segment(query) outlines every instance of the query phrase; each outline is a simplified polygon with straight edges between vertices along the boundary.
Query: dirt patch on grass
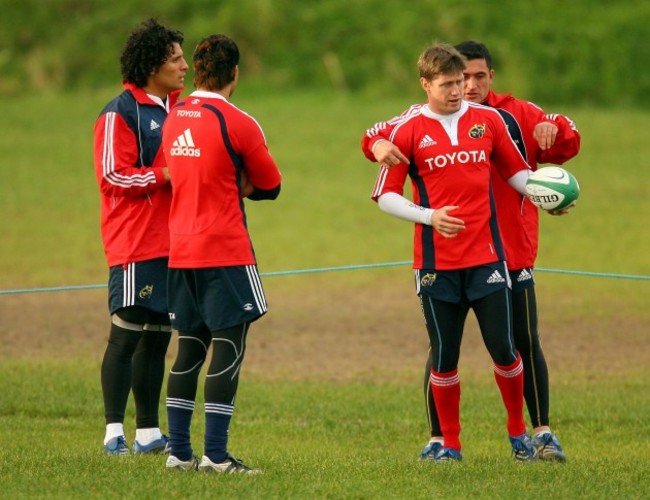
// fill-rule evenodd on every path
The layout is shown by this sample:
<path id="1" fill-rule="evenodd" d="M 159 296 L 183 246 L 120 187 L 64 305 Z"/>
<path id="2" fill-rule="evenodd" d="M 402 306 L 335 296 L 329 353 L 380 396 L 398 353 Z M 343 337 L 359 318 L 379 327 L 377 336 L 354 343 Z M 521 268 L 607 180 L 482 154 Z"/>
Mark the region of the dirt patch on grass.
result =
<path id="1" fill-rule="evenodd" d="M 422 372 L 428 343 L 419 308 L 407 270 L 399 273 L 383 273 L 374 284 L 348 284 L 346 280 L 323 276 L 309 276 L 309 291 L 305 292 L 304 285 L 295 290 L 274 278 L 264 281 L 271 312 L 251 327 L 244 372 L 263 379 L 308 380 L 362 380 L 385 381 Z M 109 329 L 105 289 L 98 290 L 33 293 L 0 296 L 0 358 L 91 358 L 101 361 Z M 641 319 L 620 311 L 616 304 L 593 304 L 599 311 L 597 319 L 589 315 L 570 322 L 563 321 L 563 306 L 554 299 L 552 305 L 542 297 L 539 306 L 543 345 L 553 379 L 557 380 L 565 370 L 572 372 L 613 372 L 640 369 L 648 363 L 647 326 Z M 490 361 L 482 342 L 474 318 L 469 316 L 461 357 L 461 369 L 490 369 Z M 176 347 L 174 339 L 167 356 L 172 362 Z"/>

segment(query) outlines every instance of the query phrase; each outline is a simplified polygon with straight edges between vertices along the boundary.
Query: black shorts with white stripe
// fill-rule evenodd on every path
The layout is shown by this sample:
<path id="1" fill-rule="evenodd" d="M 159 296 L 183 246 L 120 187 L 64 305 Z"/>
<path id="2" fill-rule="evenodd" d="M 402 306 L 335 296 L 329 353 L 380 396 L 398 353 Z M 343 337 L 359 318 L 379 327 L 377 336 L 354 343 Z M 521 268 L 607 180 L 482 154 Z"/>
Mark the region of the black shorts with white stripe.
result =
<path id="1" fill-rule="evenodd" d="M 120 309 L 132 306 L 140 306 L 157 313 L 167 314 L 167 282 L 168 260 L 166 257 L 110 267 L 109 274 L 108 292 L 109 300 L 109 312 L 113 314 Z"/>
<path id="2" fill-rule="evenodd" d="M 173 328 L 181 332 L 215 331 L 254 321 L 267 312 L 267 305 L 258 271 L 255 265 L 190 269 L 170 269 L 168 274 L 169 310 Z"/>

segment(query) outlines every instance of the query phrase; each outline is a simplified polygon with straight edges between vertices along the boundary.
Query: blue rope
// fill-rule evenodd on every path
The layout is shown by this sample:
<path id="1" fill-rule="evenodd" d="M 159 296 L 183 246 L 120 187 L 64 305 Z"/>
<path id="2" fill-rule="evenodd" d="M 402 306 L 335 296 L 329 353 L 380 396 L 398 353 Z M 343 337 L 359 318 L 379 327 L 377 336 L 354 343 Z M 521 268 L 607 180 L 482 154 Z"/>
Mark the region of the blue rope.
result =
<path id="1" fill-rule="evenodd" d="M 58 287 L 40 288 L 5 290 L 0 290 L 0 295 L 13 294 L 35 293 L 42 292 L 56 292 L 61 291 L 80 290 L 84 290 L 101 288 L 105 288 L 108 286 L 105 284 L 98 284 L 96 285 L 87 285 L 65 286 Z"/>
<path id="2" fill-rule="evenodd" d="M 411 265 L 413 261 L 400 261 L 383 263 L 354 265 L 332 267 L 292 270 L 260 273 L 260 276 L 272 277 L 341 271 L 399 266 L 406 265 Z M 581 271 L 541 268 L 535 268 L 535 272 L 543 272 L 605 278 L 629 279 L 636 280 L 650 280 L 650 276 L 609 273 L 605 273 Z M 83 285 L 40 288 L 33 288 L 6 290 L 0 290 L 0 295 L 47 292 L 51 292 L 83 290 L 106 288 L 107 284 L 97 284 L 93 285 Z"/>
<path id="3" fill-rule="evenodd" d="M 637 280 L 650 280 L 650 276 L 637 275 L 633 275 L 610 273 L 603 273 L 582 271 L 568 270 L 555 269 L 535 268 L 535 271 L 546 272 L 560 274 L 568 274 L 582 276 L 586 276 L 608 278 L 630 279 Z"/>

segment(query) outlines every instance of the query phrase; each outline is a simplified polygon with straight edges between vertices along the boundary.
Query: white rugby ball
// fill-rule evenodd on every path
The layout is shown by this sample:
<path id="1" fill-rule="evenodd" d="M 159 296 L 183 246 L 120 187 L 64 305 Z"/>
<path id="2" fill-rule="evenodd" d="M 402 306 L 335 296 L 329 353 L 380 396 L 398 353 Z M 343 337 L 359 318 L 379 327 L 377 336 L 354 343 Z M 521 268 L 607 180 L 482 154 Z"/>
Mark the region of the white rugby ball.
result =
<path id="1" fill-rule="evenodd" d="M 564 168 L 557 166 L 548 166 L 539 169 L 532 173 L 527 180 L 526 187 L 527 196 L 532 203 L 538 207 L 545 210 L 562 210 L 577 200 L 580 193 L 579 185 L 575 177 Z"/>

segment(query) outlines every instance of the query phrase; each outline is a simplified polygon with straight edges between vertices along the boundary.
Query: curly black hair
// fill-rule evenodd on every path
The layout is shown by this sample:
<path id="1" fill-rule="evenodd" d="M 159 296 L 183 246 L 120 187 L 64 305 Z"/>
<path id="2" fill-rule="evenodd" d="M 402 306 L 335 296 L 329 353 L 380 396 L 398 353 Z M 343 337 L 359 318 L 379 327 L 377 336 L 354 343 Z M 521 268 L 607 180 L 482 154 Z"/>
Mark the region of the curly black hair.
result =
<path id="1" fill-rule="evenodd" d="M 183 33 L 162 25 L 153 17 L 144 22 L 130 34 L 120 56 L 120 69 L 124 81 L 140 87 L 146 86 L 150 74 L 160 68 L 173 52 L 173 42 L 182 45 L 184 38 Z"/>

